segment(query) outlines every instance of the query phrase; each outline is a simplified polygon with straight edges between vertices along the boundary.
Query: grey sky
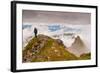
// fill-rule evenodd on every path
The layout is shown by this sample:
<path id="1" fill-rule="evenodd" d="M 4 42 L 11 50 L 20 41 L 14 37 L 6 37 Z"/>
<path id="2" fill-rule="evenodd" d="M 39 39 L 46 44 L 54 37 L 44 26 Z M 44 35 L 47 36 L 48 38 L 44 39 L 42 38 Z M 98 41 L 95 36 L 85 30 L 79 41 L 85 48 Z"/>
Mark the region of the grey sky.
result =
<path id="1" fill-rule="evenodd" d="M 90 24 L 91 20 L 90 22 L 91 18 L 91 14 L 90 13 L 86 13 L 72 12 L 62 12 L 48 11 L 42 11 L 28 10 L 23 10 L 23 24 L 26 23 L 58 23 L 73 24 Z"/>

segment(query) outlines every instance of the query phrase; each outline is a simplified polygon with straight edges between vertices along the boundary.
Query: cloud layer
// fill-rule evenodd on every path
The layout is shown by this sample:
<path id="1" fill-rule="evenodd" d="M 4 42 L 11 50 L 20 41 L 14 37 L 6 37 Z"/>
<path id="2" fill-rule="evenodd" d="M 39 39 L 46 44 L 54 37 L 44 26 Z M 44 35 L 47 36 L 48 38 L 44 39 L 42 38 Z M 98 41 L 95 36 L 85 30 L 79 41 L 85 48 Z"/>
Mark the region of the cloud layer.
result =
<path id="1" fill-rule="evenodd" d="M 42 11 L 28 10 L 23 10 L 23 23 L 60 23 L 75 24 L 90 24 L 91 20 L 90 22 L 91 14 L 89 13 L 84 13 L 80 12 L 82 13 L 76 12 L 63 12 L 49 11 Z"/>

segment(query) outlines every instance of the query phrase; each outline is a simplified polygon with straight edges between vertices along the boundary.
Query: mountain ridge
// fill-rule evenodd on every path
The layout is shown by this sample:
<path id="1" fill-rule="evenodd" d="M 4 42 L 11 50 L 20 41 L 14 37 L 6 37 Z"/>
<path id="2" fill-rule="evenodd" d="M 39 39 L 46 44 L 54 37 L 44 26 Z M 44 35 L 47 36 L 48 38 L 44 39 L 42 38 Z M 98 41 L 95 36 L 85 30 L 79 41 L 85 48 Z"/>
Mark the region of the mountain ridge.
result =
<path id="1" fill-rule="evenodd" d="M 69 48 L 65 46 L 62 40 L 58 39 L 54 39 L 48 36 L 42 34 L 38 34 L 37 37 L 33 37 L 24 48 L 22 51 L 22 60 L 24 63 L 31 62 L 38 62 L 53 61 L 62 61 L 77 60 L 85 60 L 90 59 L 90 56 L 92 55 L 85 53 L 83 53 L 79 56 L 76 55 L 76 53 L 74 53 L 76 51 L 77 51 L 82 48 L 75 48 L 74 42 L 75 43 L 77 43 L 76 46 L 78 43 L 78 40 L 80 40 L 82 44 L 79 44 L 84 47 L 83 43 L 80 37 L 74 39 L 77 41 L 74 41 L 72 45 L 74 45 L 74 47 L 72 48 L 71 47 Z M 73 49 L 74 49 L 74 51 L 73 53 L 73 51 L 70 50 Z"/>
<path id="2" fill-rule="evenodd" d="M 74 60 L 78 59 L 75 55 L 71 53 L 66 50 L 64 44 L 63 46 L 63 42 L 59 39 L 53 39 L 47 36 L 39 34 L 36 39 L 36 37 L 35 37 L 31 40 L 30 41 L 26 47 L 24 48 L 23 53 L 23 62 L 35 62 L 50 61 L 61 61 L 70 60 Z"/>

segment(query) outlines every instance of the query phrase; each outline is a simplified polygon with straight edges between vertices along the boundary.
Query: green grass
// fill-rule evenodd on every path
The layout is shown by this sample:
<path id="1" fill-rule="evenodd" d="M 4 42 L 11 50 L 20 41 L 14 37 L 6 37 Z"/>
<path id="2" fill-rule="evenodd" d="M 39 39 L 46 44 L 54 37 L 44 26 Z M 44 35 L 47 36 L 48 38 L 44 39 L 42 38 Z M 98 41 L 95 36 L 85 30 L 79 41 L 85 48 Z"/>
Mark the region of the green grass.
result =
<path id="1" fill-rule="evenodd" d="M 41 58 L 37 58 L 34 60 L 33 58 L 33 62 L 37 62 L 48 61 L 58 61 L 71 60 L 77 60 L 78 58 L 74 55 L 70 53 L 66 50 L 65 49 L 63 45 L 59 45 L 54 39 L 48 39 L 47 43 L 45 45 L 37 55 L 38 56 L 43 56 Z M 56 53 L 55 51 L 56 49 Z M 52 47 L 53 47 L 53 48 L 52 49 Z"/>
<path id="2" fill-rule="evenodd" d="M 87 60 L 85 59 L 90 59 L 90 54 L 85 54 L 80 56 L 82 57 L 77 58 L 79 57 L 77 57 L 73 54 L 66 50 L 63 44 L 59 44 L 56 40 L 46 36 L 44 37 L 43 38 L 44 34 L 43 36 L 39 36 L 38 38 L 32 38 L 24 49 L 23 52 L 23 57 L 27 55 L 27 51 L 30 51 L 31 50 L 33 45 L 40 41 L 42 38 L 42 41 L 46 42 L 45 43 L 45 44 L 40 50 L 39 48 L 39 52 L 34 54 L 35 55 L 32 55 L 36 57 L 31 59 L 33 60 L 30 62 L 38 62 L 53 61 L 62 61 L 77 60 L 85 60 L 83 59 Z M 43 39 L 44 38 L 48 39 L 45 41 Z M 31 51 L 30 53 L 32 53 Z"/>
<path id="3" fill-rule="evenodd" d="M 79 57 L 79 60 L 86 60 L 91 59 L 91 53 L 86 53 L 88 54 L 84 54 Z"/>

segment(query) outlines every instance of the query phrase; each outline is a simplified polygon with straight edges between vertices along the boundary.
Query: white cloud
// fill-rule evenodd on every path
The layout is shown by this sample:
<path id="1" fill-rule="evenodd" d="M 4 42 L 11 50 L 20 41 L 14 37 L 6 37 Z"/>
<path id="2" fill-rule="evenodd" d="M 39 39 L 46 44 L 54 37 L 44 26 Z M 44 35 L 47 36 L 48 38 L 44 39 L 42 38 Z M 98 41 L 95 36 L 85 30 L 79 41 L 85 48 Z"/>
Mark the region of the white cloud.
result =
<path id="1" fill-rule="evenodd" d="M 89 45 L 89 50 L 91 45 L 90 43 L 91 41 L 91 36 L 90 38 L 91 34 L 90 27 L 91 29 L 90 25 L 73 25 L 69 24 L 71 25 L 66 24 L 68 25 L 61 23 L 63 24 L 59 24 L 61 28 L 62 29 L 60 29 L 56 31 L 52 32 L 48 29 L 48 25 L 51 25 L 48 23 L 35 23 L 33 24 L 29 24 L 27 25 L 32 25 L 32 27 L 30 28 L 23 29 L 23 39 L 24 47 L 25 45 L 28 41 L 27 40 L 31 38 L 29 37 L 34 37 L 34 28 L 36 27 L 38 30 L 38 34 L 42 34 L 47 35 L 53 38 L 56 38 L 53 36 L 56 35 L 60 37 L 56 37 L 57 39 L 61 39 L 64 43 L 66 46 L 70 46 L 73 42 L 74 40 L 71 38 L 67 38 L 69 37 L 62 35 L 65 33 L 74 33 L 80 36 L 86 44 L 88 47 Z M 78 31 L 71 31 L 71 30 L 67 32 L 66 30 L 66 32 L 63 30 L 68 28 L 69 27 L 73 30 L 81 29 Z M 25 23 L 23 26 L 26 25 Z"/>

